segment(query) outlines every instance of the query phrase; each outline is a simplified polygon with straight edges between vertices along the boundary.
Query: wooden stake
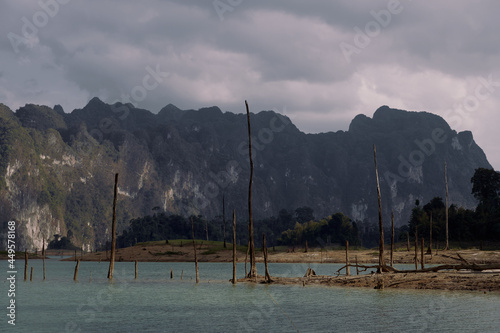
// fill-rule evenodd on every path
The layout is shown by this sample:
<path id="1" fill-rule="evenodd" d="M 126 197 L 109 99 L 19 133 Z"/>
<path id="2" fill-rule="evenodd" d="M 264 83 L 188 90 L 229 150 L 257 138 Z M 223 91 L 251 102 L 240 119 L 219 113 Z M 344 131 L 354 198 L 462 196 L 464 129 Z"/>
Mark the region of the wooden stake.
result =
<path id="1" fill-rule="evenodd" d="M 448 191 L 447 172 L 447 163 L 445 160 L 445 192 L 446 190 L 445 199 L 445 225 L 446 241 L 445 250 L 449 250 L 449 239 L 448 234 L 449 236 L 448 221 Z"/>
<path id="2" fill-rule="evenodd" d="M 137 271 L 138 266 L 138 262 L 139 261 L 135 260 L 135 279 L 137 279 L 138 275 L 138 269 Z"/>
<path id="3" fill-rule="evenodd" d="M 27 272 L 28 262 L 28 258 L 27 249 L 25 249 L 25 264 L 24 277 L 24 281 L 27 281 Z"/>
<path id="4" fill-rule="evenodd" d="M 108 274 L 108 279 L 112 279 L 113 277 L 114 264 L 115 256 L 116 234 L 116 213 L 117 195 L 118 173 L 115 174 L 114 196 L 113 205 L 112 226 L 112 231 L 111 252 L 110 262 Z"/>
<path id="5" fill-rule="evenodd" d="M 181 272 L 181 281 L 183 278 L 183 269 Z"/>
<path id="6" fill-rule="evenodd" d="M 346 240 L 346 246 L 345 244 L 346 250 L 345 248 L 346 256 L 346 276 L 350 276 L 349 258 L 349 242 L 350 241 Z"/>
<path id="7" fill-rule="evenodd" d="M 42 251 L 43 261 L 43 280 L 45 280 L 45 241 L 43 238 L 43 247 Z"/>
<path id="8" fill-rule="evenodd" d="M 424 267 L 424 237 L 422 237 L 421 240 L 421 268 L 423 271 Z"/>
<path id="9" fill-rule="evenodd" d="M 206 229 L 206 238 L 207 242 L 209 241 L 208 226 L 208 220 L 206 220 L 205 231 Z"/>
<path id="10" fill-rule="evenodd" d="M 90 271 L 89 279 L 89 283 L 91 283 L 92 271 Z"/>
<path id="11" fill-rule="evenodd" d="M 308 243 L 306 239 L 305 244 L 305 253 L 309 252 L 308 251 Z"/>
<path id="12" fill-rule="evenodd" d="M 225 200 L 224 195 L 223 193 L 222 201 L 223 223 L 223 244 L 224 248 L 227 248 L 226 243 L 226 229 L 225 212 Z"/>
<path id="13" fill-rule="evenodd" d="M 33 267 L 31 266 L 30 281 L 32 281 L 33 277 Z"/>
<path id="14" fill-rule="evenodd" d="M 192 227 L 192 236 L 194 252 L 195 265 L 196 275 L 196 284 L 200 283 L 199 282 L 199 275 L 198 264 L 196 248 L 196 244 L 194 236 L 194 224 L 193 217 L 191 217 Z"/>
<path id="15" fill-rule="evenodd" d="M 391 212 L 391 245 L 390 262 L 390 266 L 393 267 L 393 261 L 394 243 L 394 218 L 393 209 Z"/>
<path id="16" fill-rule="evenodd" d="M 236 262 L 237 261 L 236 254 L 236 222 L 235 211 L 233 208 L 233 276 L 232 283 L 235 284 L 237 283 L 236 274 L 236 267 L 237 269 Z"/>
<path id="17" fill-rule="evenodd" d="M 173 269 L 171 269 L 170 276 L 171 279 L 173 279 Z"/>
<path id="18" fill-rule="evenodd" d="M 415 228 L 415 260 L 415 270 L 418 270 L 418 235 L 417 228 Z"/>
<path id="19" fill-rule="evenodd" d="M 374 154 L 375 170 L 377 186 L 378 203 L 379 211 L 379 215 L 378 213 L 379 219 L 379 268 L 377 269 L 377 273 L 382 273 L 383 269 L 382 269 L 384 265 L 385 267 L 384 256 L 384 236 L 383 225 L 382 214 L 381 195 L 378 172 L 377 168 L 376 147 L 374 143 L 373 148 Z"/>
<path id="20" fill-rule="evenodd" d="M 407 251 L 410 252 L 410 243 L 409 232 L 407 232 Z"/>
<path id="21" fill-rule="evenodd" d="M 250 244 L 248 241 L 247 248 L 247 249 L 245 257 L 245 277 L 249 276 L 248 275 L 247 270 L 247 258 L 249 254 Z"/>
<path id="22" fill-rule="evenodd" d="M 248 128 L 249 146 L 250 173 L 249 187 L 248 194 L 248 200 L 249 222 L 249 233 L 250 255 L 250 272 L 248 277 L 257 278 L 257 270 L 255 258 L 254 238 L 253 225 L 252 209 L 251 202 L 252 189 L 253 175 L 254 168 L 252 156 L 251 130 L 250 121 L 250 116 L 248 102 L 245 100 L 247 115 Z"/>
<path id="23" fill-rule="evenodd" d="M 357 255 L 356 254 L 355 258 L 356 272 L 357 275 L 359 275 L 358 259 Z"/>
<path id="24" fill-rule="evenodd" d="M 265 281 L 269 283 L 271 282 L 271 279 L 268 268 L 267 254 L 266 241 L 265 234 L 263 232 L 262 236 L 263 238 L 263 242 L 262 249 L 264 258 L 265 268 Z"/>
<path id="25" fill-rule="evenodd" d="M 78 258 L 77 263 L 75 267 L 74 276 L 74 281 L 77 281 L 77 277 L 79 268 L 80 261 Z"/>
<path id="26" fill-rule="evenodd" d="M 432 211 L 430 214 L 430 233 L 429 235 L 430 239 L 429 243 L 428 254 L 430 254 L 432 259 Z"/>

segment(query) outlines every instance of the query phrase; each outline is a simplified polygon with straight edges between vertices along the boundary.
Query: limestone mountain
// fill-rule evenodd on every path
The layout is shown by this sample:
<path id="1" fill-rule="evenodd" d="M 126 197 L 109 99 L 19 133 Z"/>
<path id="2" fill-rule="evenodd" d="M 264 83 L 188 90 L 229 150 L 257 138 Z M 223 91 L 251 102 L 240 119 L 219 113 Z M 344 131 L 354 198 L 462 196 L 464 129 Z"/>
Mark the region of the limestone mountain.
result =
<path id="1" fill-rule="evenodd" d="M 18 221 L 18 248 L 41 248 L 42 239 L 53 238 L 54 234 L 67 235 L 79 246 L 92 249 L 102 246 L 110 237 L 111 210 L 114 174 L 119 172 L 119 194 L 118 211 L 119 231 L 126 227 L 131 218 L 151 214 L 153 208 L 186 216 L 192 214 L 213 217 L 221 214 L 222 192 L 225 196 L 227 210 L 237 209 L 239 220 L 246 220 L 249 171 L 246 115 L 221 111 L 217 106 L 196 110 L 181 110 L 169 104 L 157 114 L 126 104 L 109 105 L 94 97 L 84 108 L 65 113 L 58 104 L 54 108 L 29 104 L 14 112 L 0 103 L 0 221 L 4 233 L 7 220 Z M 356 115 L 347 131 L 312 134 L 304 134 L 285 116 L 269 110 L 251 115 L 254 164 L 253 211 L 256 219 L 277 215 L 279 210 L 310 206 L 318 218 L 341 211 L 356 221 L 373 222 L 377 220 L 377 203 L 373 153 L 373 144 L 377 146 L 378 168 L 382 192 L 383 213 L 388 224 L 390 211 L 394 210 L 397 225 L 406 224 L 416 199 L 425 202 L 436 196 L 444 197 L 444 165 L 447 160 L 450 203 L 473 209 L 477 203 L 471 194 L 471 178 L 478 167 L 491 168 L 484 153 L 474 141 L 471 132 L 456 133 L 441 117 L 425 112 L 409 112 L 382 106 L 371 117 Z"/>

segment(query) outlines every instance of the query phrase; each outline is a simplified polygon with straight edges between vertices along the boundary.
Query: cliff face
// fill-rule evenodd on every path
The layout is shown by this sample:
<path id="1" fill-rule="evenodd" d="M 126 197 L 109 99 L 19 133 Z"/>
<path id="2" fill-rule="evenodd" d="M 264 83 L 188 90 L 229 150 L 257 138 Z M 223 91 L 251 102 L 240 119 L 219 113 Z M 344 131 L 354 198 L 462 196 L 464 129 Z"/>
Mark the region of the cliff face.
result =
<path id="1" fill-rule="evenodd" d="M 44 106 L 28 105 L 14 112 L 0 104 L 0 221 L 4 233 L 7 220 L 18 221 L 18 249 L 41 248 L 42 240 L 52 238 L 54 234 L 68 235 L 77 245 L 92 249 L 103 245 L 109 239 L 114 173 L 119 173 L 118 229 L 123 229 L 131 218 L 150 214 L 153 208 L 184 215 L 199 214 L 210 217 L 221 215 L 221 199 L 224 192 L 228 211 L 235 207 L 241 219 L 246 217 L 249 170 L 246 115 L 221 112 L 217 107 L 183 111 L 170 104 L 156 114 L 122 104 L 108 105 L 95 98 L 86 106 L 66 115 L 59 105 L 53 109 Z M 436 196 L 444 197 L 444 164 L 447 160 L 450 202 L 460 206 L 475 207 L 476 203 L 471 194 L 470 179 L 477 167 L 491 168 L 482 150 L 476 145 L 470 132 L 455 133 L 442 118 L 429 113 L 396 110 L 383 106 L 371 118 L 361 115 L 354 118 L 347 132 L 303 134 L 286 117 L 268 110 L 251 115 L 254 164 L 253 210 L 256 218 L 276 215 L 281 208 L 313 207 L 316 218 L 342 211 L 356 221 L 376 221 L 378 212 L 372 144 L 376 144 L 384 215 L 388 219 L 393 208 L 397 225 L 406 224 L 416 199 L 425 202 Z M 7 238 L 2 236 L 2 248 Z"/>

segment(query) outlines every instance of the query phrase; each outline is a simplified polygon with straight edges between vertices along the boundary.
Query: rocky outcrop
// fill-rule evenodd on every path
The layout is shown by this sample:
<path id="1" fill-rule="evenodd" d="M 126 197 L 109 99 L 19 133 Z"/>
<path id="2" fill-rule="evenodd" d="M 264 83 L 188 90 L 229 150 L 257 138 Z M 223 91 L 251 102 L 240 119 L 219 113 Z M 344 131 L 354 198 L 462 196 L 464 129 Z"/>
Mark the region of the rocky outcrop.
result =
<path id="1" fill-rule="evenodd" d="M 68 235 L 76 245 L 91 249 L 103 246 L 109 240 L 114 173 L 119 173 L 118 231 L 124 229 L 131 218 L 151 214 L 153 208 L 183 215 L 199 214 L 210 217 L 220 215 L 223 192 L 228 210 L 236 209 L 244 220 L 246 210 L 249 171 L 246 115 L 223 112 L 216 107 L 193 110 L 181 110 L 170 104 L 156 114 L 125 104 L 107 105 L 95 97 L 83 108 L 66 114 L 59 105 L 54 107 L 28 105 L 14 112 L 0 104 L 0 152 L 2 159 L 0 163 L 0 221 L 4 227 L 8 220 L 17 220 L 19 227 L 18 248 L 41 248 L 42 238 L 53 238 L 54 234 Z M 394 209 L 396 225 L 406 224 L 416 199 L 426 202 L 436 196 L 444 197 L 444 161 L 448 163 L 449 202 L 472 209 L 477 204 L 471 194 L 470 179 L 477 167 L 491 168 L 481 148 L 475 143 L 471 132 L 456 133 L 441 117 L 425 112 L 409 112 L 382 106 L 371 117 L 356 115 L 347 131 L 307 134 L 299 131 L 287 117 L 271 111 L 265 111 L 251 115 L 254 164 L 253 211 L 255 218 L 277 215 L 279 210 L 310 206 L 318 218 L 340 211 L 358 221 L 375 222 L 378 212 L 373 157 L 373 143 L 377 146 L 378 164 L 382 194 L 383 213 L 387 220 Z"/>

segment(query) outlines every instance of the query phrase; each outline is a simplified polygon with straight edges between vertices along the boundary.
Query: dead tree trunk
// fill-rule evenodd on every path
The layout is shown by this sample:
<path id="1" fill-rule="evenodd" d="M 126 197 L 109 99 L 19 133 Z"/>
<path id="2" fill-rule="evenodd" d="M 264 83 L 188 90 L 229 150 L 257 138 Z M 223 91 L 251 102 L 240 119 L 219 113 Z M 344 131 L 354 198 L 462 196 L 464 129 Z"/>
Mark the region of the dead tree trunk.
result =
<path id="1" fill-rule="evenodd" d="M 111 251 L 110 262 L 108 274 L 108 279 L 112 279 L 113 277 L 114 263 L 115 257 L 116 235 L 116 213 L 117 195 L 118 173 L 115 174 L 114 196 L 113 205 L 112 226 L 112 232 Z"/>
<path id="2" fill-rule="evenodd" d="M 249 253 L 250 246 L 250 242 L 248 242 L 247 247 L 247 249 L 245 257 L 245 277 L 249 276 L 248 275 L 247 268 L 247 261 Z"/>
<path id="3" fill-rule="evenodd" d="M 305 253 L 308 253 L 308 243 L 306 239 L 305 244 Z"/>
<path id="4" fill-rule="evenodd" d="M 236 222 L 235 211 L 233 208 L 233 276 L 232 283 L 235 284 L 237 283 L 236 274 L 236 260 L 237 262 L 236 253 Z"/>
<path id="5" fill-rule="evenodd" d="M 249 107 L 247 101 L 245 101 L 246 108 L 247 114 L 248 130 L 249 146 L 250 173 L 248 197 L 249 224 L 249 234 L 250 256 L 250 272 L 248 277 L 255 278 L 257 277 L 257 272 L 255 256 L 253 225 L 252 208 L 251 203 L 252 187 L 254 166 L 253 165 L 252 152 L 251 133 L 250 118 Z"/>
<path id="6" fill-rule="evenodd" d="M 424 267 L 424 237 L 422 237 L 421 240 L 421 268 L 423 271 Z"/>
<path id="7" fill-rule="evenodd" d="M 409 232 L 407 232 L 407 251 L 410 252 L 410 243 Z"/>
<path id="8" fill-rule="evenodd" d="M 430 214 L 430 223 L 429 228 L 430 226 L 429 236 L 430 240 L 429 241 L 429 245 L 427 253 L 431 255 L 431 259 L 432 257 L 432 211 Z"/>
<path id="9" fill-rule="evenodd" d="M 346 276 L 350 276 L 350 272 L 349 253 L 349 242 L 350 241 L 346 240 L 346 271 Z"/>
<path id="10" fill-rule="evenodd" d="M 80 258 L 79 260 L 78 258 L 77 263 L 75 267 L 74 276 L 74 281 L 77 281 L 78 269 L 79 271 Z"/>
<path id="11" fill-rule="evenodd" d="M 198 285 L 199 281 L 199 277 L 198 264 L 197 257 L 196 244 L 194 234 L 194 222 L 192 217 L 191 216 L 192 228 L 192 236 L 194 252 L 195 265 L 196 275 L 196 282 Z"/>
<path id="12" fill-rule="evenodd" d="M 264 258 L 265 270 L 265 281 L 268 283 L 272 282 L 271 279 L 268 268 L 267 254 L 266 241 L 265 235 L 263 232 L 262 236 L 263 238 L 263 242 L 262 249 Z"/>
<path id="13" fill-rule="evenodd" d="M 45 280 L 45 241 L 43 238 L 43 246 L 42 250 L 43 262 L 43 280 Z"/>
<path id="14" fill-rule="evenodd" d="M 209 241 L 208 226 L 208 220 L 207 218 L 205 228 L 206 234 L 206 238 L 207 242 Z"/>
<path id="15" fill-rule="evenodd" d="M 373 148 L 374 153 L 375 171 L 377 187 L 378 203 L 379 212 L 378 210 L 379 224 L 379 267 L 377 271 L 377 273 L 382 273 L 382 267 L 385 266 L 384 257 L 384 235 L 383 226 L 382 213 L 381 198 L 381 194 L 379 182 L 378 170 L 377 168 L 376 147 L 374 143 Z"/>
<path id="16" fill-rule="evenodd" d="M 391 213 L 391 245 L 390 262 L 390 266 L 393 267 L 393 261 L 394 243 L 394 215 L 392 210 Z"/>
<path id="17" fill-rule="evenodd" d="M 226 241 L 226 228 L 225 211 L 225 204 L 224 195 L 223 193 L 222 202 L 222 206 L 223 224 L 223 247 L 226 248 L 227 248 Z"/>
<path id="18" fill-rule="evenodd" d="M 449 250 L 449 238 L 448 219 L 448 191 L 447 172 L 447 164 L 445 160 L 445 162 L 445 208 L 445 225 L 446 243 L 445 250 Z"/>
<path id="19" fill-rule="evenodd" d="M 418 235 L 417 228 L 415 228 L 415 260 L 415 270 L 418 270 Z"/>
<path id="20" fill-rule="evenodd" d="M 28 257 L 27 250 L 25 247 L 25 264 L 24 277 L 24 281 L 27 281 L 27 273 L 28 261 Z"/>

